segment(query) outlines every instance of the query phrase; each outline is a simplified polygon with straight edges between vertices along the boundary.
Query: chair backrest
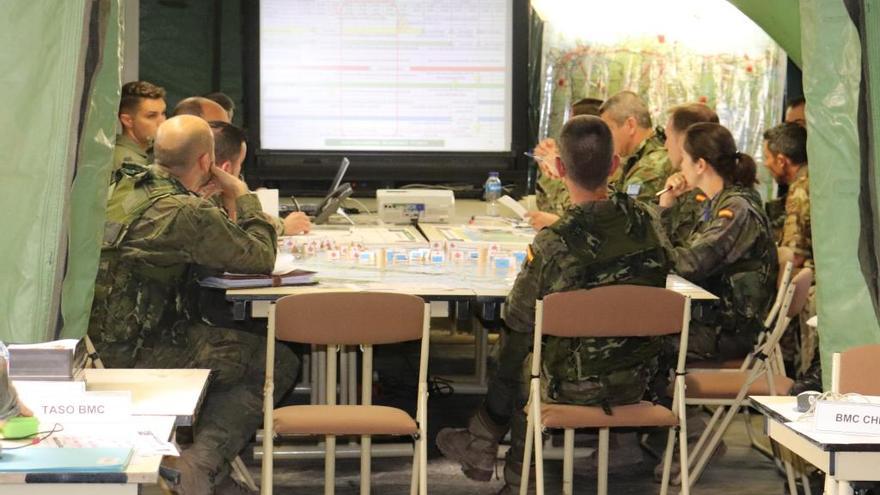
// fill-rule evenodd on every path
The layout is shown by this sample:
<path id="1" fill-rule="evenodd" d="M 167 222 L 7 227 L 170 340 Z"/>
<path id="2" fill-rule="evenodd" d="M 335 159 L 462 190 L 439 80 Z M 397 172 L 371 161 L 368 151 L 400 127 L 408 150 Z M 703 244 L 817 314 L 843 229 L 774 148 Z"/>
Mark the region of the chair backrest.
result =
<path id="1" fill-rule="evenodd" d="M 275 308 L 275 333 L 278 340 L 320 345 L 340 345 L 383 344 L 422 339 L 426 303 L 419 297 L 405 294 L 373 292 L 328 292 L 291 295 L 278 299 Z"/>
<path id="2" fill-rule="evenodd" d="M 811 269 L 807 268 L 802 270 L 792 279 L 791 284 L 794 288 L 794 293 L 786 315 L 790 318 L 795 318 L 803 309 L 808 299 L 809 291 L 813 281 L 813 273 Z"/>
<path id="3" fill-rule="evenodd" d="M 791 263 L 793 267 L 794 254 L 793 249 L 786 247 L 777 247 L 777 253 L 779 268 L 777 283 L 777 287 L 781 288 L 788 283 L 787 277 L 790 277 L 791 269 L 787 267 Z"/>
<path id="4" fill-rule="evenodd" d="M 679 293 L 664 288 L 632 285 L 611 285 L 590 289 L 556 293 L 545 296 L 543 300 L 542 334 L 563 337 L 637 337 L 673 334 L 681 332 L 687 298 Z"/>
<path id="5" fill-rule="evenodd" d="M 832 389 L 839 393 L 856 393 L 864 395 L 880 396 L 880 382 L 877 378 L 880 373 L 880 344 L 872 344 L 851 348 L 839 354 L 839 358 L 835 360 L 835 370 L 833 374 L 836 383 Z"/>

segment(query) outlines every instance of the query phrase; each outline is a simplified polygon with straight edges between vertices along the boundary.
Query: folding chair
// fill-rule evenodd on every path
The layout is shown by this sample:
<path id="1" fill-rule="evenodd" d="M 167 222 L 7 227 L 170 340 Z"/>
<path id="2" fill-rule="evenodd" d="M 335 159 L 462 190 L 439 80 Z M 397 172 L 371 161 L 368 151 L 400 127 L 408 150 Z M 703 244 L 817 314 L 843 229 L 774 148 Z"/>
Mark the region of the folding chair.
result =
<path id="1" fill-rule="evenodd" d="M 873 396 L 880 396 L 880 382 L 876 378 L 880 373 L 880 344 L 872 344 L 852 348 L 832 355 L 832 392 L 843 394 L 850 393 Z"/>
<path id="2" fill-rule="evenodd" d="M 772 305 L 764 321 L 764 330 L 758 337 L 754 351 L 744 359 L 730 359 L 719 363 L 710 361 L 700 361 L 689 363 L 688 367 L 690 371 L 701 369 L 717 369 L 745 371 L 749 367 L 754 356 L 762 347 L 763 343 L 774 328 L 774 324 L 791 280 L 793 269 L 792 261 L 795 253 L 789 248 L 782 247 L 777 249 L 778 254 L 779 272 L 777 282 L 777 292 Z M 778 359 L 784 371 L 784 365 L 781 354 L 777 354 Z"/>
<path id="3" fill-rule="evenodd" d="M 551 294 L 537 301 L 527 429 L 520 495 L 525 495 L 528 485 L 532 448 L 535 447 L 536 484 L 537 494 L 544 495 L 544 483 L 542 433 L 544 429 L 564 429 L 563 494 L 573 494 L 573 466 L 574 430 L 578 428 L 599 428 L 598 473 L 598 495 L 606 495 L 608 490 L 609 428 L 654 427 L 669 427 L 660 495 L 665 495 L 668 489 L 675 436 L 678 432 L 683 471 L 683 494 L 688 495 L 687 448 L 684 403 L 684 372 L 691 301 L 685 296 L 663 288 L 628 285 L 614 285 L 592 289 Z M 649 402 L 613 407 L 611 416 L 600 407 L 559 404 L 542 404 L 540 379 L 542 338 L 545 334 L 564 338 L 587 337 L 607 338 L 616 337 L 647 337 L 680 334 L 680 349 L 676 369 L 672 410 Z"/>
<path id="4" fill-rule="evenodd" d="M 718 406 L 704 432 L 692 450 L 691 484 L 696 482 L 720 442 L 730 423 L 741 407 L 748 406 L 747 395 L 787 395 L 794 381 L 780 373 L 777 344 L 792 318 L 800 313 L 805 303 L 812 280 L 812 271 L 806 268 L 795 276 L 785 293 L 774 328 L 762 345 L 761 349 L 750 362 L 748 370 L 740 371 L 716 370 L 701 370 L 689 373 L 685 380 L 688 393 L 685 403 L 689 405 Z M 795 485 L 790 463 L 786 459 L 785 466 L 791 490 L 794 495 Z M 716 426 L 723 414 L 723 420 Z"/>
<path id="5" fill-rule="evenodd" d="M 273 442 L 275 434 L 290 435 L 325 436 L 325 495 L 334 494 L 336 437 L 354 435 L 361 437 L 361 473 L 360 494 L 370 494 L 371 435 L 411 435 L 415 441 L 411 493 L 427 494 L 427 374 L 430 308 L 421 298 L 404 294 L 363 292 L 327 292 L 285 296 L 277 301 L 269 313 L 266 376 L 264 392 L 264 425 L 261 494 L 272 494 Z M 326 405 L 308 405 L 283 407 L 273 411 L 273 395 L 274 353 L 276 340 L 327 346 Z M 403 342 L 421 339 L 416 418 L 397 408 L 371 405 L 373 345 Z M 337 350 L 344 345 L 361 346 L 363 353 L 361 405 L 336 405 Z"/>

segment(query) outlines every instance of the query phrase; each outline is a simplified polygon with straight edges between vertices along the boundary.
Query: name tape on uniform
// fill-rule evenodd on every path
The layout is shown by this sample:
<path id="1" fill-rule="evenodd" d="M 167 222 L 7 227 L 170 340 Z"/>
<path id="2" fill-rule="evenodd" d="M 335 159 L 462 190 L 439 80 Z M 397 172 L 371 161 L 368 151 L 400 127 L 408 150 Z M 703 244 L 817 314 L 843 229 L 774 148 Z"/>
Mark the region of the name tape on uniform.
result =
<path id="1" fill-rule="evenodd" d="M 830 432 L 867 435 L 880 435 L 880 404 L 834 401 L 818 401 L 815 410 L 815 424 L 817 430 Z"/>

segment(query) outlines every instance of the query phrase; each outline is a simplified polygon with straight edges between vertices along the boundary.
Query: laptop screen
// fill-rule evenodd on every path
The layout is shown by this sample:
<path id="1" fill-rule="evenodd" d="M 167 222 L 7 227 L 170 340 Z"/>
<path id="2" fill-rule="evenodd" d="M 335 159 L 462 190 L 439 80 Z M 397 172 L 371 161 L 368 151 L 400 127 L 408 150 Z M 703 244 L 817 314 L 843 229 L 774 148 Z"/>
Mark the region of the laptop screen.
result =
<path id="1" fill-rule="evenodd" d="M 329 190 L 327 194 L 329 195 L 333 193 L 339 186 L 345 174 L 350 163 L 348 157 L 343 157 L 338 170 L 332 182 Z"/>

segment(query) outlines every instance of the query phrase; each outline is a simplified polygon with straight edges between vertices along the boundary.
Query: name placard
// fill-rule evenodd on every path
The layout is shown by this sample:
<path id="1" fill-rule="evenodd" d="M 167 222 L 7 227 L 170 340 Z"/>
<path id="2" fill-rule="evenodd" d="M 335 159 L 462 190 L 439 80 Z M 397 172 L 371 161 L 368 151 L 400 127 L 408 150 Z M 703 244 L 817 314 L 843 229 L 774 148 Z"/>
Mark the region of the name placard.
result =
<path id="1" fill-rule="evenodd" d="M 73 422 L 101 422 L 126 420 L 131 415 L 131 391 L 96 391 L 67 394 L 43 395 L 32 397 L 28 405 L 36 416 L 42 421 Z"/>
<path id="2" fill-rule="evenodd" d="M 857 402 L 825 401 L 818 401 L 815 410 L 815 424 L 817 430 L 830 432 L 865 435 L 880 435 L 880 404 L 861 403 Z"/>

